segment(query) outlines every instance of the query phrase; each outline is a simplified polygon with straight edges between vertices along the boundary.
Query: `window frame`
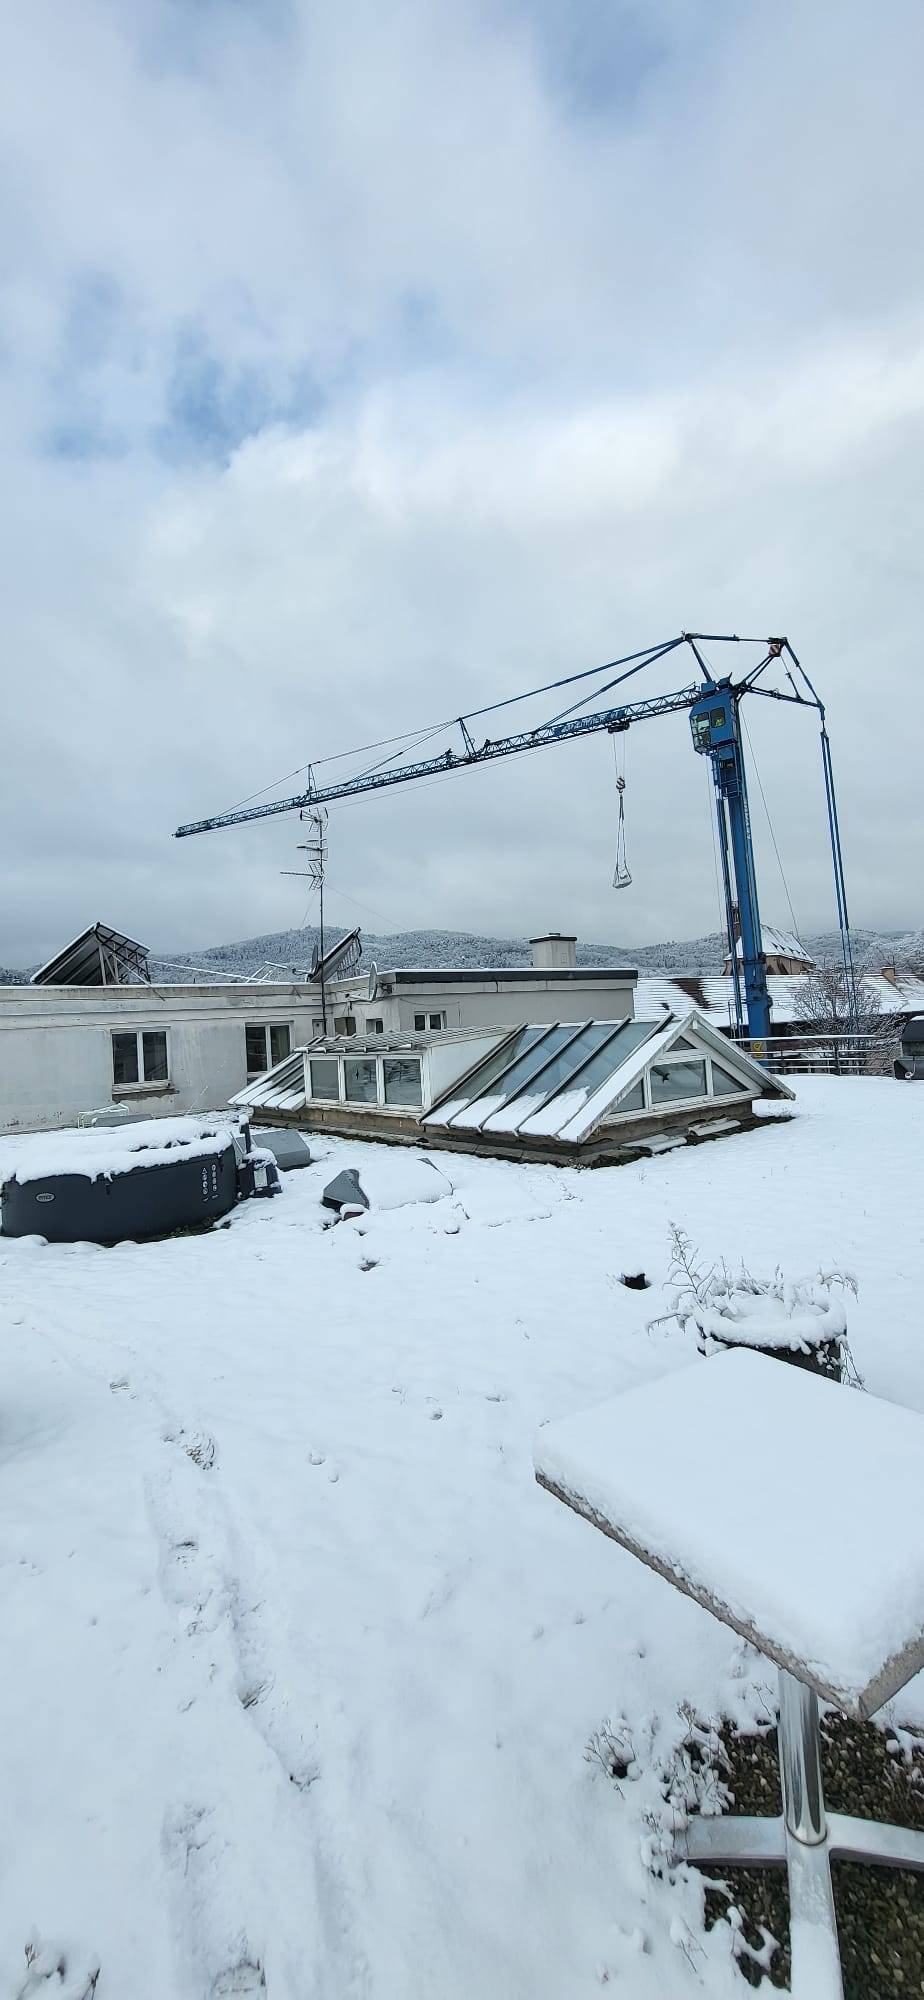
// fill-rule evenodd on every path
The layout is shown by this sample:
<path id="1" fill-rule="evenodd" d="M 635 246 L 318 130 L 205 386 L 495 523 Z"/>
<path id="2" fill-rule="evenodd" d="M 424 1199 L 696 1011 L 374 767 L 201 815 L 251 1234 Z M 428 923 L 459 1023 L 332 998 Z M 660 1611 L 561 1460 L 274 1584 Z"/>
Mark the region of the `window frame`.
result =
<path id="1" fill-rule="evenodd" d="M 308 1050 L 305 1055 L 308 1065 L 321 1061 L 337 1064 L 338 1097 L 322 1098 L 315 1096 L 310 1066 L 306 1072 L 309 1089 L 307 1102 L 320 1107 L 339 1105 L 342 1109 L 376 1110 L 385 1114 L 404 1115 L 417 1112 L 423 1114 L 426 1108 L 425 1098 L 426 1084 L 424 1051 L 391 1050 L 381 1052 L 368 1050 L 361 1056 L 343 1052 Z M 415 1105 L 389 1103 L 386 1093 L 385 1065 L 390 1062 L 414 1063 L 417 1067 L 420 1086 L 420 1103 Z M 372 1066 L 375 1076 L 376 1098 L 348 1097 L 346 1093 L 346 1066 L 349 1062 Z"/>
<path id="2" fill-rule="evenodd" d="M 704 1104 L 710 1102 L 708 1059 L 705 1051 L 683 1049 L 676 1058 L 671 1047 L 661 1056 L 653 1057 L 645 1070 L 646 1093 L 652 1111 L 657 1112 L 681 1106 Z M 691 1067 L 694 1062 L 702 1067 L 704 1088 L 702 1092 L 687 1093 L 674 1097 L 655 1098 L 651 1088 L 652 1072 L 655 1067 L 668 1070 Z"/>
<path id="3" fill-rule="evenodd" d="M 381 1104 L 382 1077 L 381 1072 L 381 1059 L 375 1055 L 362 1054 L 341 1057 L 341 1071 L 340 1080 L 342 1096 L 341 1101 L 348 1106 L 374 1106 L 378 1108 Z M 348 1064 L 355 1071 L 371 1069 L 375 1092 L 374 1096 L 349 1095 L 347 1091 L 347 1068 Z"/>
<path id="4" fill-rule="evenodd" d="M 163 1094 L 173 1090 L 171 1075 L 171 1044 L 169 1027 L 148 1025 L 135 1028 L 124 1027 L 110 1030 L 110 1059 L 112 1075 L 111 1094 L 113 1098 L 126 1096 Z M 117 1039 L 134 1040 L 136 1075 L 134 1080 L 118 1082 L 115 1076 L 115 1043 Z M 164 1078 L 148 1078 L 145 1073 L 144 1038 L 156 1036 L 163 1040 L 166 1074 Z"/>
<path id="5" fill-rule="evenodd" d="M 342 1061 L 336 1054 L 321 1052 L 314 1054 L 309 1052 L 307 1057 L 308 1065 L 309 1101 L 320 1105 L 331 1104 L 341 1104 L 345 1102 L 343 1094 L 343 1076 Z M 337 1083 L 336 1095 L 326 1097 L 314 1094 L 313 1064 L 322 1063 L 332 1063 Z"/>
<path id="6" fill-rule="evenodd" d="M 380 1108 L 403 1113 L 410 1111 L 423 1111 L 423 1066 L 420 1054 L 412 1052 L 400 1053 L 394 1051 L 376 1058 L 381 1093 Z M 390 1066 L 411 1067 L 416 1069 L 419 1094 L 417 1100 L 400 1100 L 390 1101 L 388 1095 L 388 1081 L 385 1070 Z"/>
<path id="7" fill-rule="evenodd" d="M 293 1024 L 291 1019 L 279 1020 L 254 1020 L 247 1018 L 244 1022 L 244 1063 L 247 1083 L 256 1081 L 291 1055 L 293 1050 Z M 263 1035 L 263 1050 L 265 1061 L 262 1069 L 254 1070 L 250 1068 L 249 1057 L 247 1046 L 248 1034 L 260 1031 Z M 286 1054 L 272 1059 L 271 1032 L 286 1029 L 289 1045 Z"/>

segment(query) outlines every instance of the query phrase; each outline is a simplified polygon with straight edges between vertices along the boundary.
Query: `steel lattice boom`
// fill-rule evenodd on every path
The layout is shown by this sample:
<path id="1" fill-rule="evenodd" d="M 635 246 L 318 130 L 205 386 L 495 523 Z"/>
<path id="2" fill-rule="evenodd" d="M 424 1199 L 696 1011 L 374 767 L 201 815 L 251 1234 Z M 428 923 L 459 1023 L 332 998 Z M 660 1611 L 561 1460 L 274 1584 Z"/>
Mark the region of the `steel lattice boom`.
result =
<path id="1" fill-rule="evenodd" d="M 744 641 L 736 635 L 686 633 L 587 672 L 576 674 L 445 724 L 461 731 L 462 746 L 420 759 L 400 749 L 381 764 L 329 784 L 319 784 L 310 765 L 306 789 L 293 796 L 240 807 L 179 826 L 177 838 L 242 824 L 465 769 L 602 732 L 616 734 L 641 721 L 684 710 L 690 712 L 694 749 L 709 756 L 715 785 L 737 1021 L 742 1026 L 735 919 L 739 920 L 749 1036 L 760 1043 L 770 1033 L 770 1014 L 739 713 L 742 696 L 750 693 L 816 710 L 821 720 L 823 774 L 848 993 L 853 994 L 853 972 L 832 766 L 823 705 L 786 638 Z M 540 726 L 475 742 L 470 727 L 482 717 L 549 691 L 611 672 L 612 668 L 625 669 Z M 701 680 L 653 697 L 584 712 L 586 705 L 682 646 L 692 650 Z M 762 655 L 740 680 L 715 676 L 700 647 L 715 644 L 757 645 Z M 758 683 L 770 666 L 781 666 L 787 688 Z M 732 895 L 730 858 L 734 871 L 735 899 Z"/>

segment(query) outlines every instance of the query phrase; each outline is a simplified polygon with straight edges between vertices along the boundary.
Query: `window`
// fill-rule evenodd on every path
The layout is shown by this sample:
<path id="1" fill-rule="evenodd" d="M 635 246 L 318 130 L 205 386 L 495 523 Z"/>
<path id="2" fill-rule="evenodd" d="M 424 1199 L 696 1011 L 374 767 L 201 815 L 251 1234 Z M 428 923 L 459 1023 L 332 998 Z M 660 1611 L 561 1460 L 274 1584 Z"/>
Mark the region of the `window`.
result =
<path id="1" fill-rule="evenodd" d="M 444 1017 L 442 1012 L 429 1013 L 429 1027 L 431 1031 L 441 1031 L 444 1025 Z"/>
<path id="2" fill-rule="evenodd" d="M 366 1025 L 366 1029 L 367 1033 L 382 1034 L 384 1031 L 384 1020 L 381 1018 L 367 1018 Z"/>
<path id="3" fill-rule="evenodd" d="M 266 1024 L 247 1022 L 245 1026 L 246 1061 L 248 1078 L 262 1074 L 291 1054 L 291 1043 L 290 1028 L 288 1024 Z"/>
<path id="4" fill-rule="evenodd" d="M 420 1107 L 422 1103 L 421 1070 L 419 1061 L 395 1058 L 383 1060 L 385 1101 L 387 1105 Z"/>
<path id="5" fill-rule="evenodd" d="M 166 1031 L 141 1031 L 112 1033 L 113 1087 L 126 1087 L 168 1083 L 167 1040 Z"/>
<path id="6" fill-rule="evenodd" d="M 322 1019 L 314 1018 L 312 1021 L 312 1033 L 316 1036 L 324 1034 L 324 1023 Z"/>
<path id="7" fill-rule="evenodd" d="M 352 1036 L 356 1034 L 356 1019 L 351 1015 L 335 1018 L 334 1025 L 334 1032 L 339 1035 Z"/>
<path id="8" fill-rule="evenodd" d="M 643 1111 L 645 1107 L 644 1085 L 641 1079 L 635 1085 L 624 1094 L 617 1104 L 616 1110 L 620 1113 Z"/>
<path id="9" fill-rule="evenodd" d="M 310 1093 L 312 1098 L 332 1102 L 339 1102 L 340 1097 L 339 1074 L 339 1065 L 337 1059 L 332 1057 L 320 1057 L 310 1059 Z"/>
<path id="10" fill-rule="evenodd" d="M 423 1013 L 417 1013 L 414 1018 L 414 1024 L 415 1032 L 425 1032 L 427 1025 L 427 1016 Z"/>
<path id="11" fill-rule="evenodd" d="M 166 1083 L 168 1078 L 166 1033 L 162 1031 L 143 1031 L 141 1036 L 142 1046 L 142 1069 L 145 1083 L 159 1082 Z"/>
<path id="12" fill-rule="evenodd" d="M 270 1024 L 269 1032 L 270 1067 L 274 1067 L 291 1053 L 291 1042 L 289 1024 Z"/>
<path id="13" fill-rule="evenodd" d="M 113 1072 L 113 1083 L 118 1086 L 137 1084 L 139 1080 L 138 1039 L 135 1033 L 112 1034 Z"/>
<path id="14" fill-rule="evenodd" d="M 705 1060 L 653 1062 L 650 1072 L 652 1106 L 681 1100 L 698 1098 L 706 1095 Z"/>
<path id="15" fill-rule="evenodd" d="M 374 1059 L 351 1058 L 344 1061 L 344 1081 L 345 1097 L 348 1102 L 355 1102 L 376 1104 L 378 1100 L 377 1065 Z"/>
<path id="16" fill-rule="evenodd" d="M 735 1094 L 742 1094 L 746 1092 L 748 1087 L 744 1081 L 734 1076 L 713 1059 L 712 1066 L 712 1084 L 713 1094 L 717 1096 Z"/>

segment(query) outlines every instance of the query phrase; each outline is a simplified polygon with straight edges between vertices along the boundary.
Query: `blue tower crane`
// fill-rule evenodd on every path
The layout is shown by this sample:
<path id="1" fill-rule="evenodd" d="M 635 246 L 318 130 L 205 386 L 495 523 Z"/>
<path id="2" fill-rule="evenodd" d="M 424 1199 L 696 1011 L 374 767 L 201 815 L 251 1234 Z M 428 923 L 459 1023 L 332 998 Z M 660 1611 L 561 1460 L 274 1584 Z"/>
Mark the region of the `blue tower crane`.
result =
<path id="1" fill-rule="evenodd" d="M 307 765 L 307 788 L 294 796 L 249 804 L 178 827 L 178 838 L 296 811 L 304 813 L 327 802 L 443 774 L 601 732 L 617 735 L 636 722 L 682 710 L 689 711 L 694 750 L 710 759 L 714 782 L 737 1032 L 744 1032 L 740 980 L 742 972 L 748 1037 L 758 1051 L 769 1035 L 771 1025 L 739 709 L 744 695 L 751 694 L 815 710 L 820 717 L 823 777 L 845 977 L 851 1012 L 855 1011 L 855 984 L 833 772 L 824 706 L 786 638 L 747 640 L 738 636 L 684 632 L 677 637 L 452 719 L 424 732 L 428 739 L 448 729 L 461 731 L 462 747 L 416 759 L 406 747 L 351 776 L 329 784 L 318 784 L 313 765 Z M 586 712 L 586 706 L 682 646 L 693 652 L 701 678 L 696 682 L 661 695 Z M 590 680 L 596 685 L 542 725 L 476 743 L 470 726 L 481 718 L 556 689 Z M 714 675 L 701 648 L 707 645 L 758 646 L 761 656 L 741 679 Z M 763 681 L 773 667 L 782 672 L 786 688 Z M 597 679 L 616 668 L 624 669 L 600 686 Z M 737 925 L 740 929 L 742 963 L 739 971 Z"/>

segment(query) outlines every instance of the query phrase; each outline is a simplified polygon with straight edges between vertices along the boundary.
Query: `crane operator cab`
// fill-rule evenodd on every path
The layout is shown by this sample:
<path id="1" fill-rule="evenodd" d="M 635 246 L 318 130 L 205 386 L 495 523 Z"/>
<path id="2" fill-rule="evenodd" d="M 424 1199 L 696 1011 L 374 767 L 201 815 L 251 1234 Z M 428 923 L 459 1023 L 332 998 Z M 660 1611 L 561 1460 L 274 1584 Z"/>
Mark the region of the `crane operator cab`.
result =
<path id="1" fill-rule="evenodd" d="M 736 733 L 731 694 L 720 687 L 715 687 L 690 709 L 690 724 L 694 749 L 701 754 L 715 754 L 734 745 Z"/>

